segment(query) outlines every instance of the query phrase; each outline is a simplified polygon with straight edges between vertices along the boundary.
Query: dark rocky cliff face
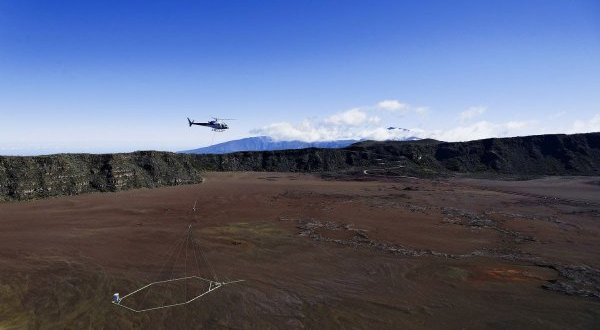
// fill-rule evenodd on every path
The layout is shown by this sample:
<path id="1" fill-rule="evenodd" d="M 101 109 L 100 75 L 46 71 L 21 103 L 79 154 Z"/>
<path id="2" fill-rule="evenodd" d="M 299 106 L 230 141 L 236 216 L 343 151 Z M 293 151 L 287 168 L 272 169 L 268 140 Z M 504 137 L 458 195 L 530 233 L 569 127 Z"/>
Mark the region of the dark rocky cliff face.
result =
<path id="1" fill-rule="evenodd" d="M 170 153 L 149 151 L 124 154 L 110 154 L 102 155 L 80 154 L 62 154 L 46 156 L 28 157 L 0 157 L 0 200 L 21 200 L 63 195 L 70 195 L 96 191 L 103 192 L 124 190 L 145 187 L 151 188 L 163 186 L 196 183 L 201 182 L 202 178 L 198 169 L 194 167 L 189 156 Z"/>
<path id="2" fill-rule="evenodd" d="M 201 171 L 261 171 L 349 173 L 353 175 L 372 168 L 396 168 L 396 174 L 424 176 L 451 175 L 455 173 L 524 176 L 557 175 L 600 175 L 600 133 L 568 135 L 545 135 L 449 143 L 432 140 L 375 142 L 371 141 L 360 142 L 343 149 L 308 149 L 253 152 L 241 152 L 219 155 L 192 155 L 150 151 L 125 154 L 92 155 L 88 154 L 66 154 L 32 157 L 0 157 L 0 200 L 18 200 L 101 191 L 115 191 L 145 187 L 149 188 L 201 182 Z"/>
<path id="3" fill-rule="evenodd" d="M 452 171 L 471 173 L 476 172 L 494 172 L 506 174 L 541 175 L 600 175 L 600 133 L 590 133 L 588 134 L 560 135 L 545 135 L 500 139 L 490 139 L 460 143 L 444 143 L 439 145 L 436 151 L 436 157 L 444 167 Z"/>
<path id="4" fill-rule="evenodd" d="M 258 152 L 242 152 L 220 155 L 199 155 L 195 161 L 199 168 L 218 171 L 271 171 L 332 172 L 373 167 L 382 168 L 400 166 L 406 171 L 413 175 L 444 174 L 460 173 L 473 174 L 481 173 L 515 175 L 600 175 L 600 133 L 567 135 L 545 135 L 509 138 L 499 138 L 449 143 L 432 140 L 375 142 L 371 141 L 360 142 L 343 149 L 311 149 Z"/>

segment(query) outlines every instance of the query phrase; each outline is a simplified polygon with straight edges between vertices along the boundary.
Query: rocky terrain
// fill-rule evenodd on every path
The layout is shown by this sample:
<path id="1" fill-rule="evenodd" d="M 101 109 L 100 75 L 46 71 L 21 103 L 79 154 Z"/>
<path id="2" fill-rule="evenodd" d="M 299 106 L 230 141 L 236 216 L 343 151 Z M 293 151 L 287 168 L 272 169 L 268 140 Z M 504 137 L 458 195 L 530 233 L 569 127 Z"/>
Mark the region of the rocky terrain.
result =
<path id="1" fill-rule="evenodd" d="M 360 142 L 343 149 L 323 149 L 313 148 L 294 150 L 243 152 L 224 154 L 192 155 L 161 152 L 139 152 L 128 154 L 91 155 L 87 154 L 69 154 L 33 157 L 0 157 L 0 200 L 19 200 L 98 191 L 116 191 L 136 188 L 195 183 L 201 181 L 201 171 L 240 171 L 319 172 L 328 177 L 356 179 L 368 174 L 426 177 L 440 177 L 457 175 L 468 176 L 527 178 L 550 175 L 600 175 L 600 133 L 567 135 L 547 135 L 507 138 L 496 138 L 465 142 L 448 143 L 432 140 L 371 142 Z"/>
<path id="2" fill-rule="evenodd" d="M 271 171 L 332 172 L 366 168 L 376 166 L 392 167 L 396 166 L 415 175 L 464 173 L 471 174 L 500 174 L 529 176 L 542 175 L 600 175 L 600 133 L 565 135 L 560 134 L 505 138 L 496 138 L 464 142 L 447 143 L 434 140 L 376 142 L 372 141 L 360 142 L 343 149 L 316 149 L 288 150 L 272 152 L 243 152 L 220 155 L 204 155 L 197 159 L 202 168 L 225 171 Z"/>
<path id="3" fill-rule="evenodd" d="M 149 188 L 201 182 L 202 178 L 198 169 L 194 165 L 192 157 L 170 153 L 149 151 L 124 154 L 107 154 L 103 155 L 81 154 L 60 154 L 47 156 L 29 157 L 0 157 L 0 200 L 22 200 L 64 195 L 72 195 L 90 192 L 104 192 L 125 190 L 144 187 Z"/>

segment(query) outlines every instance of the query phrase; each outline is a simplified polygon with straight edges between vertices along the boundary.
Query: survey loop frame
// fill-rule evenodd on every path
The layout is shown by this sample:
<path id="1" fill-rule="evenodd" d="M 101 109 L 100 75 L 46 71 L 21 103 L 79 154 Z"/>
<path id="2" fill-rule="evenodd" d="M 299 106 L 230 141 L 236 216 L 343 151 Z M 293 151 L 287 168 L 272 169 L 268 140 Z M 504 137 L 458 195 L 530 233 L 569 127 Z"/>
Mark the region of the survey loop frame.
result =
<path id="1" fill-rule="evenodd" d="M 137 313 L 179 306 L 185 305 L 191 303 L 205 295 L 226 285 L 239 282 L 243 282 L 245 280 L 237 280 L 226 282 L 218 282 L 198 276 L 189 276 L 185 277 L 152 282 L 120 298 L 113 299 L 112 303 L 118 306 Z M 128 298 L 141 293 L 152 286 L 164 283 L 182 281 L 186 281 L 189 280 L 195 280 L 209 282 L 209 289 L 182 302 L 139 309 L 127 305 L 123 302 Z"/>
<path id="2" fill-rule="evenodd" d="M 191 303 L 210 293 L 226 285 L 242 282 L 245 280 L 234 280 L 220 281 L 213 268 L 209 263 L 197 240 L 193 237 L 192 224 L 190 224 L 186 230 L 185 237 L 177 241 L 170 253 L 166 263 L 162 266 L 160 274 L 169 274 L 169 276 L 160 275 L 164 278 L 149 283 L 121 297 L 118 292 L 113 294 L 112 304 L 136 313 L 147 312 L 162 309 L 186 305 Z M 158 286 L 171 284 L 180 285 L 183 289 L 183 294 L 177 294 L 175 289 L 169 292 L 168 287 L 164 292 L 164 296 L 169 298 L 178 297 L 171 301 L 164 299 L 159 303 L 144 305 L 146 297 L 151 289 Z M 203 264 L 211 274 L 212 280 L 201 275 L 201 264 Z M 137 306 L 130 301 L 141 294 L 142 306 Z M 179 269 L 180 274 L 177 274 L 176 265 L 178 264 L 183 269 Z M 194 215 L 196 211 L 196 202 L 193 209 Z M 187 259 L 192 259 L 189 263 Z M 201 289 L 197 289 L 198 284 Z M 198 267 L 194 270 L 194 266 Z M 163 292 L 160 288 L 159 291 Z"/>

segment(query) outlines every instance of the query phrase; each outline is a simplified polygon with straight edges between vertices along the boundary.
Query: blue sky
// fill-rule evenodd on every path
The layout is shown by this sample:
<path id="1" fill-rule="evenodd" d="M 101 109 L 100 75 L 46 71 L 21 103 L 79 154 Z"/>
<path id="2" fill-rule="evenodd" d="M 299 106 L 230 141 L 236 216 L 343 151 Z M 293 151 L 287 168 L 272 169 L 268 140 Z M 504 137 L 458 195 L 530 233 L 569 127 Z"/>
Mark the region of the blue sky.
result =
<path id="1" fill-rule="evenodd" d="M 145 149 L 182 150 L 253 135 L 270 135 L 279 139 L 321 140 L 343 138 L 366 138 L 381 139 L 402 137 L 402 132 L 385 130 L 389 125 L 411 129 L 411 134 L 451 141 L 531 134 L 600 131 L 600 3 L 596 1 L 212 1 L 6 1 L 0 1 L 0 154 L 37 154 L 63 152 L 118 152 Z M 230 122 L 231 131 L 216 134 L 202 127 L 187 128 L 187 116 L 203 121 L 214 115 L 238 120 Z"/>

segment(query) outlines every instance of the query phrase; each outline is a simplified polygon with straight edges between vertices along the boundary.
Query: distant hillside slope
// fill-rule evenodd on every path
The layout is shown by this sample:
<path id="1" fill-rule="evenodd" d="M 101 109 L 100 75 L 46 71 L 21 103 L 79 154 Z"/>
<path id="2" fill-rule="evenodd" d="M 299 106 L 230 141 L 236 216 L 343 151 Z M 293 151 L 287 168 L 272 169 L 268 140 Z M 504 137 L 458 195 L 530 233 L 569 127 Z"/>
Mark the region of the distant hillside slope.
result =
<path id="1" fill-rule="evenodd" d="M 278 141 L 266 136 L 261 136 L 257 137 L 252 137 L 220 143 L 211 146 L 184 151 L 180 153 L 199 154 L 221 154 L 244 151 L 265 151 L 280 150 L 313 148 L 343 148 L 357 142 L 357 140 L 341 140 L 317 142 L 306 142 L 294 140 L 290 141 Z"/>
<path id="2" fill-rule="evenodd" d="M 243 152 L 224 155 L 199 155 L 197 161 L 201 163 L 201 168 L 213 170 L 234 171 L 252 170 L 257 171 L 336 171 L 373 166 L 378 167 L 388 167 L 397 164 L 416 175 L 420 173 L 445 174 L 454 172 L 469 173 L 494 173 L 514 175 L 600 175 L 600 133 L 565 135 L 561 134 L 506 138 L 496 138 L 464 142 L 449 143 L 432 140 L 375 142 L 369 141 L 360 142 L 343 149 L 311 149 L 264 152 Z"/>
<path id="3" fill-rule="evenodd" d="M 481 172 L 521 175 L 600 175 L 600 133 L 589 133 L 572 135 L 556 134 L 506 138 L 494 138 L 464 142 L 443 142 L 432 140 L 423 140 L 409 143 L 387 142 L 374 142 L 368 141 L 355 144 L 347 149 L 357 152 L 370 152 L 388 157 L 401 156 L 407 157 L 413 162 L 427 168 L 452 172 L 471 173 L 483 173 Z"/>
<path id="4" fill-rule="evenodd" d="M 135 188 L 194 183 L 202 181 L 200 172 L 204 170 L 219 171 L 260 171 L 348 173 L 352 175 L 360 175 L 364 169 L 395 168 L 396 173 L 419 176 L 451 175 L 455 173 L 476 174 L 498 174 L 518 176 L 561 175 L 600 175 L 600 133 L 567 135 L 545 135 L 521 137 L 487 139 L 474 141 L 449 143 L 432 140 L 375 142 L 371 141 L 360 142 L 342 149 L 313 148 L 292 150 L 245 152 L 200 155 L 178 154 L 163 152 L 142 152 L 106 155 L 72 154 L 32 157 L 0 157 L 0 200 L 26 199 L 98 191 L 114 191 Z"/>
<path id="5" fill-rule="evenodd" d="M 557 175 L 568 174 L 600 174 L 600 133 L 591 133 L 589 134 L 561 135 L 545 135 L 500 139 L 489 139 L 459 143 L 444 143 L 439 145 L 434 156 L 446 168 L 452 171 L 468 172 L 494 171 L 502 173 Z"/>

